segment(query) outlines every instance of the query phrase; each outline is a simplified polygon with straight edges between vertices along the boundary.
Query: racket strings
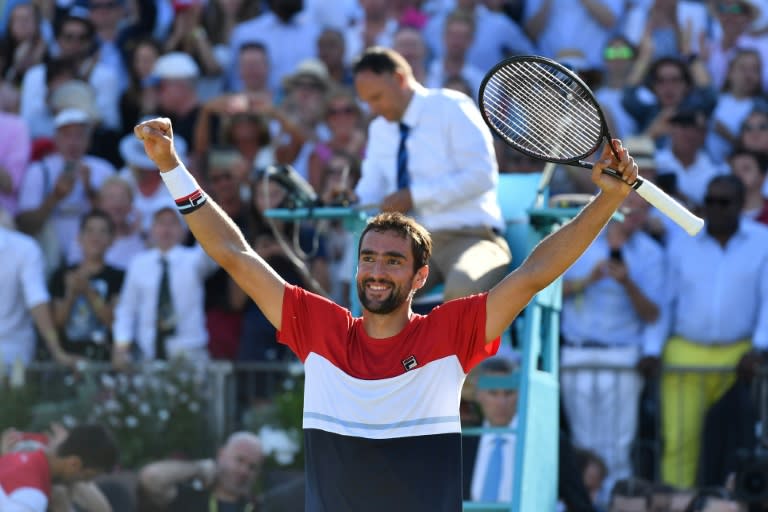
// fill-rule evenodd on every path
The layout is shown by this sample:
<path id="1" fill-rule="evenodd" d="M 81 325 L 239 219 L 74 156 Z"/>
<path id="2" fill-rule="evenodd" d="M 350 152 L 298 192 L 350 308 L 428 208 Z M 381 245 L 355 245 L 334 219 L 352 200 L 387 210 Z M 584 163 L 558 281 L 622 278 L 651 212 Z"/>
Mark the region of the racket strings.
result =
<path id="1" fill-rule="evenodd" d="M 515 146 L 535 155 L 564 161 L 582 158 L 595 150 L 602 138 L 602 119 L 597 106 L 591 96 L 582 85 L 558 69 L 538 61 L 518 61 L 499 68 L 486 84 L 483 91 L 482 104 L 488 118 L 502 136 Z"/>

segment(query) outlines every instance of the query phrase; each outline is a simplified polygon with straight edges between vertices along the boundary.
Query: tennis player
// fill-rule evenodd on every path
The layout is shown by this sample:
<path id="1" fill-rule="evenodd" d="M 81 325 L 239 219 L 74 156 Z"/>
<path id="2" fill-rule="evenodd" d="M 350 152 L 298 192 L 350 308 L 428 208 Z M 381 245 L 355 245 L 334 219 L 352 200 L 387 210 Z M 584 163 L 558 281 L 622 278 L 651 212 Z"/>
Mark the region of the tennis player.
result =
<path id="1" fill-rule="evenodd" d="M 459 396 L 466 375 L 477 363 L 497 352 L 500 334 L 536 294 L 561 275 L 595 238 L 630 191 L 638 168 L 619 141 L 614 142 L 622 160 L 618 162 L 606 147 L 591 176 L 602 191 L 574 219 L 539 244 L 524 263 L 488 292 L 446 302 L 424 317 L 411 312 L 412 296 L 426 281 L 431 247 L 430 234 L 413 220 L 399 213 L 383 213 L 370 220 L 360 240 L 356 283 L 363 311 L 361 319 L 329 300 L 286 283 L 248 244 L 230 218 L 203 192 L 176 154 L 170 120 L 158 117 L 134 128 L 199 243 L 257 304 L 278 331 L 279 341 L 290 347 L 305 365 L 304 429 L 305 433 L 306 505 L 307 512 L 387 512 L 460 511 L 462 507 L 461 450 Z M 602 175 L 600 171 L 608 165 L 621 172 L 623 181 Z"/>

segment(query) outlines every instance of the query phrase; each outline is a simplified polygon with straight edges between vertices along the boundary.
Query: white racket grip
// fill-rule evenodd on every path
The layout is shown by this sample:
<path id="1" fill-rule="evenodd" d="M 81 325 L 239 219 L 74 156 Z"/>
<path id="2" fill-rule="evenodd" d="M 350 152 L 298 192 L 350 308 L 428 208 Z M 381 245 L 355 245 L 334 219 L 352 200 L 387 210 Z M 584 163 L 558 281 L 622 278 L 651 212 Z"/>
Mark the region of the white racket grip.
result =
<path id="1" fill-rule="evenodd" d="M 694 236 L 701 230 L 704 225 L 704 220 L 698 217 L 692 213 L 684 206 L 671 197 L 653 183 L 642 178 L 638 178 L 638 183 L 634 188 L 640 196 L 667 216 L 686 231 L 689 235 Z"/>

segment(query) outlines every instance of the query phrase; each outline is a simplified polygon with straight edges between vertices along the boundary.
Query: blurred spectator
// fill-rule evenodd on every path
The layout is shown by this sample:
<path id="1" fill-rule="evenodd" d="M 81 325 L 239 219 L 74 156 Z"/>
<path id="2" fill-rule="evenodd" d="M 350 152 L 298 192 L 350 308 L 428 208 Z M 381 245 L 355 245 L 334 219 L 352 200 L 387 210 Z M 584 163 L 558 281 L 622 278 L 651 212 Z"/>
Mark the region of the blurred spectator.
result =
<path id="1" fill-rule="evenodd" d="M 43 256 L 37 243 L 26 235 L 0 226 L 0 260 L 4 263 L 0 267 L 0 288 L 3 298 L 0 302 L 0 364 L 9 367 L 19 362 L 27 366 L 33 359 L 36 346 L 35 326 L 53 359 L 61 364 L 74 367 L 77 361 L 75 357 L 62 349 L 50 308 L 50 299 L 45 281 Z"/>
<path id="2" fill-rule="evenodd" d="M 139 213 L 134 209 L 133 202 L 134 192 L 129 182 L 118 176 L 112 176 L 103 183 L 97 195 L 96 207 L 108 215 L 114 227 L 113 239 L 106 252 L 104 259 L 107 264 L 122 271 L 126 270 L 133 257 L 145 248 L 145 244 L 141 231 L 141 219 Z M 83 256 L 81 247 L 77 240 L 73 240 L 69 247 L 68 254 L 68 263 L 73 264 L 80 262 Z"/>
<path id="3" fill-rule="evenodd" d="M 3 87 L 10 86 L 18 94 L 22 79 L 27 70 L 36 65 L 41 63 L 48 52 L 47 44 L 41 32 L 42 19 L 40 9 L 36 4 L 30 2 L 15 5 L 11 10 L 7 28 L 0 44 L 0 58 L 2 62 L 2 73 Z"/>
<path id="4" fill-rule="evenodd" d="M 317 44 L 317 57 L 325 66 L 331 80 L 335 86 L 350 87 L 353 85 L 353 79 L 350 67 L 345 59 L 345 44 L 344 33 L 339 30 L 331 28 L 325 28 L 318 37 Z"/>
<path id="5" fill-rule="evenodd" d="M 582 50 L 589 66 L 598 66 L 601 61 L 601 52 L 610 36 L 619 27 L 619 18 L 624 7 L 624 0 L 571 1 L 573 0 L 530 0 L 525 3 L 524 12 L 524 29 L 538 49 L 538 53 L 552 58 L 563 48 L 572 48 Z"/>
<path id="6" fill-rule="evenodd" d="M 433 60 L 428 69 L 427 81 L 425 85 L 432 88 L 441 88 L 447 78 L 459 77 L 465 80 L 469 85 L 470 91 L 469 96 L 476 99 L 485 73 L 474 65 L 467 57 L 468 50 L 475 36 L 477 29 L 472 15 L 462 10 L 456 10 L 445 19 L 443 27 L 443 52 L 441 56 Z"/>
<path id="7" fill-rule="evenodd" d="M 142 142 L 131 133 L 124 136 L 120 142 L 120 153 L 126 164 L 124 168 L 120 170 L 118 176 L 130 185 L 132 192 L 132 212 L 134 217 L 129 224 L 137 223 L 141 234 L 145 239 L 150 231 L 155 212 L 163 208 L 170 207 L 175 208 L 175 204 L 172 198 L 163 185 L 162 180 L 154 163 L 145 153 Z M 187 152 L 187 144 L 182 136 L 174 134 L 174 139 L 179 156 L 184 162 Z"/>
<path id="8" fill-rule="evenodd" d="M 174 127 L 174 135 L 179 135 L 192 145 L 189 148 L 189 154 L 194 156 L 194 132 L 201 107 L 200 101 L 197 91 L 197 84 L 200 77 L 200 69 L 192 58 L 188 54 L 181 52 L 171 52 L 163 55 L 157 59 L 151 76 L 157 80 L 157 109 L 155 114 L 170 118 Z M 196 162 L 189 161 L 188 165 L 197 170 L 198 166 Z"/>
<path id="9" fill-rule="evenodd" d="M 72 59 L 72 78 L 82 79 L 93 86 L 97 106 L 101 121 L 105 127 L 114 130 L 120 130 L 119 97 L 120 93 L 117 75 L 110 69 L 98 62 L 96 34 L 94 26 L 88 19 L 67 15 L 56 24 L 56 40 L 59 58 Z M 21 88 L 21 101 L 20 112 L 28 124 L 33 138 L 50 137 L 54 132 L 53 118 L 58 112 L 51 112 L 46 102 L 49 92 L 55 88 L 48 75 L 48 61 L 31 67 L 24 76 Z"/>
<path id="10" fill-rule="evenodd" d="M 503 14 L 489 10 L 482 0 L 457 0 L 454 7 L 470 16 L 476 29 L 473 33 L 472 42 L 466 53 L 467 64 L 472 66 L 484 73 L 505 57 L 521 54 L 539 54 L 535 46 L 520 26 L 514 21 Z M 433 56 L 438 59 L 443 56 L 446 50 L 444 46 L 444 37 L 446 21 L 451 14 L 447 11 L 433 15 L 424 29 L 425 38 Z M 569 17 L 573 14 L 573 10 L 569 9 Z M 528 7 L 532 2 L 527 2 Z"/>
<path id="11" fill-rule="evenodd" d="M 314 21 L 301 13 L 303 6 L 303 0 L 269 0 L 270 10 L 251 20 L 238 24 L 233 31 L 230 41 L 230 55 L 237 55 L 241 46 L 249 42 L 261 42 L 266 48 L 271 62 L 270 87 L 273 93 L 277 93 L 284 78 L 292 72 L 302 60 L 315 56 L 317 36 L 319 32 L 319 28 Z M 228 73 L 229 88 L 240 91 L 242 80 L 237 74 L 237 66 L 233 60 Z"/>
<path id="12" fill-rule="evenodd" d="M 124 272 L 105 263 L 105 254 L 114 237 L 114 226 L 110 217 L 103 211 L 93 210 L 83 216 L 78 239 L 83 255 L 82 261 L 75 265 L 64 265 L 55 271 L 50 282 L 50 292 L 53 299 L 53 312 L 55 325 L 59 331 L 62 346 L 67 352 L 79 355 L 89 360 L 110 361 L 112 340 L 111 331 L 114 308 L 123 282 Z"/>
<path id="13" fill-rule="evenodd" d="M 251 94 L 258 94 L 271 99 L 273 95 L 270 88 L 269 81 L 271 70 L 270 60 L 264 45 L 257 42 L 252 42 L 242 45 L 236 57 L 239 75 L 243 85 L 239 91 Z"/>
<path id="14" fill-rule="evenodd" d="M 669 313 L 665 319 L 665 331 L 660 334 L 660 342 L 667 341 L 657 349 L 665 366 L 684 367 L 735 367 L 751 349 L 765 350 L 768 346 L 768 262 L 768 230 L 759 224 L 741 219 L 746 191 L 740 179 L 732 175 L 722 175 L 712 179 L 707 187 L 703 211 L 705 230 L 695 237 L 676 237 L 670 241 L 667 250 L 668 270 L 665 282 Z M 664 482 L 684 488 L 692 487 L 699 456 L 701 425 L 705 412 L 732 384 L 734 375 L 718 373 L 664 373 L 661 380 L 662 428 L 663 448 L 661 474 Z"/>
<path id="15" fill-rule="evenodd" d="M 30 451 L 16 451 L 0 456 L 0 509 L 4 511 L 55 512 L 68 512 L 78 496 L 70 497 L 67 491 L 57 486 L 62 492 L 55 492 L 54 484 L 71 485 L 89 481 L 100 474 L 111 471 L 117 463 L 118 455 L 118 448 L 112 435 L 101 425 L 85 425 L 74 427 L 60 443 L 50 445 L 42 449 Z M 86 504 L 85 512 L 94 512 L 98 509 L 90 507 Z M 100 505 L 108 505 L 102 494 Z"/>
<path id="16" fill-rule="evenodd" d="M 31 143 L 27 126 L 23 119 L 15 114 L 0 111 L 0 209 L 13 217 L 17 212 L 18 196 L 24 176 L 27 170 L 31 154 Z"/>
<path id="17" fill-rule="evenodd" d="M 345 89 L 332 90 L 327 99 L 325 113 L 325 123 L 330 131 L 330 137 L 326 140 L 317 142 L 309 158 L 308 171 L 310 185 L 318 192 L 323 191 L 324 176 L 323 172 L 334 153 L 344 153 L 357 158 L 362 158 L 366 140 L 366 135 L 363 123 L 363 115 L 352 92 Z"/>
<path id="18" fill-rule="evenodd" d="M 236 25 L 251 19 L 262 13 L 263 3 L 244 0 L 212 0 L 205 3 L 204 16 L 204 27 L 213 46 L 214 53 L 224 69 L 228 69 L 229 65 L 236 55 L 230 53 L 229 46 L 232 34 Z M 186 0 L 178 0 L 179 4 Z"/>
<path id="19" fill-rule="evenodd" d="M 610 122 L 611 132 L 615 137 L 622 139 L 636 133 L 636 122 L 627 112 L 622 104 L 623 91 L 637 55 L 637 48 L 626 39 L 620 36 L 613 36 L 607 43 L 603 51 L 603 58 L 602 65 L 603 73 L 600 85 L 594 89 L 595 95 Z"/>
<path id="20" fill-rule="evenodd" d="M 180 245 L 185 232 L 180 215 L 175 207 L 163 207 L 153 214 L 151 237 L 153 247 L 135 256 L 128 268 L 114 316 L 113 333 L 113 363 L 119 368 L 124 368 L 135 360 L 143 361 L 160 360 L 183 357 L 195 362 L 207 360 L 208 333 L 205 327 L 204 294 L 204 280 L 216 270 L 216 265 L 198 245 L 187 247 Z"/>
<path id="21" fill-rule="evenodd" d="M 203 19 L 205 4 L 204 0 L 175 0 L 173 4 L 175 13 L 170 36 L 164 42 L 164 53 L 181 52 L 192 57 L 200 70 L 201 75 L 197 84 L 199 93 L 204 99 L 219 94 L 223 88 L 222 77 L 224 69 L 215 55 L 213 45 L 209 38 Z"/>
<path id="22" fill-rule="evenodd" d="M 297 130 L 279 108 L 275 107 L 269 99 L 259 94 L 242 93 L 221 95 L 208 101 L 202 106 L 195 129 L 197 158 L 202 161 L 208 158 L 207 154 L 216 148 L 231 148 L 237 151 L 245 168 L 245 173 L 238 171 L 238 182 L 247 178 L 252 169 L 261 169 L 273 163 L 275 159 L 269 122 L 273 118 L 279 126 L 287 126 L 289 130 Z"/>
<path id="23" fill-rule="evenodd" d="M 764 90 L 768 90 L 768 34 L 750 34 L 751 25 L 761 16 L 761 11 L 766 9 L 765 3 L 758 0 L 718 0 L 712 2 L 713 9 L 720 28 L 717 38 L 712 42 L 707 60 L 714 82 L 718 86 L 724 83 L 729 63 L 739 50 L 752 49 L 760 54 L 762 64 L 761 68 L 762 86 Z"/>
<path id="24" fill-rule="evenodd" d="M 637 478 L 628 478 L 616 481 L 611 490 L 608 509 L 608 512 L 649 512 L 652 498 L 652 485 L 648 481 Z"/>
<path id="25" fill-rule="evenodd" d="M 242 293 L 224 269 L 219 268 L 205 280 L 205 299 L 206 327 L 209 333 L 208 351 L 213 358 L 233 360 L 237 356 L 243 322 L 242 303 L 237 297 Z M 243 234 L 249 233 L 250 211 L 247 202 L 242 199 L 240 191 L 250 168 L 246 167 L 239 153 L 235 151 L 214 150 L 209 153 L 206 178 L 210 195 L 235 223 Z M 241 173 L 237 171 L 236 167 L 242 167 Z"/>
<path id="26" fill-rule="evenodd" d="M 152 74 L 155 64 L 161 53 L 160 45 L 151 38 L 143 38 L 133 42 L 128 54 L 128 84 L 120 99 L 120 109 L 122 125 L 120 130 L 122 134 L 132 134 L 133 127 L 144 117 L 155 113 L 157 109 L 157 91 L 152 83 L 153 79 Z"/>
<path id="27" fill-rule="evenodd" d="M 601 493 L 602 493 L 604 484 L 608 476 L 608 469 L 603 459 L 596 453 L 590 450 L 580 449 L 575 449 L 574 453 L 577 460 L 577 466 L 581 472 L 583 482 L 593 504 L 599 504 L 602 498 Z"/>
<path id="28" fill-rule="evenodd" d="M 508 503 L 512 502 L 513 480 L 513 472 L 517 439 L 513 429 L 504 433 L 487 433 L 480 436 L 466 436 L 462 438 L 464 467 L 464 496 L 466 500 L 488 503 L 499 502 Z M 517 414 L 518 392 L 513 383 L 515 365 L 507 359 L 496 357 L 487 360 L 480 364 L 477 369 L 475 398 L 481 409 L 484 420 L 483 427 L 516 429 L 517 424 Z"/>
<path id="29" fill-rule="evenodd" d="M 658 318 L 663 299 L 664 259 L 661 247 L 643 231 L 650 205 L 634 192 L 624 200 L 624 222 L 613 221 L 563 276 L 563 306 L 561 316 L 561 374 L 562 400 L 570 421 L 574 445 L 595 451 L 606 462 L 610 481 L 631 476 L 630 448 L 636 434 L 638 405 L 643 382 L 637 373 L 621 369 L 634 367 L 648 351 L 647 330 Z M 595 364 L 604 368 L 597 370 L 588 367 Z"/>
<path id="30" fill-rule="evenodd" d="M 411 67 L 414 77 L 418 83 L 425 85 L 427 81 L 427 71 L 428 51 L 423 33 L 415 28 L 400 26 L 393 36 L 392 49 L 401 54 Z"/>
<path id="31" fill-rule="evenodd" d="M 390 0 L 358 0 L 362 15 L 345 29 L 345 61 L 350 64 L 364 52 L 366 48 L 373 46 L 391 47 L 394 34 L 399 24 L 396 15 L 392 8 L 394 3 Z"/>
<path id="32" fill-rule="evenodd" d="M 722 487 L 708 487 L 697 490 L 686 508 L 684 512 L 740 512 L 744 509 L 728 490 Z"/>
<path id="33" fill-rule="evenodd" d="M 768 168 L 768 154 L 759 153 L 740 148 L 731 153 L 728 160 L 732 173 L 738 177 L 744 185 L 746 194 L 744 204 L 743 213 L 745 217 L 753 219 L 764 224 L 768 224 L 768 203 L 763 192 Z"/>
<path id="34" fill-rule="evenodd" d="M 139 474 L 139 494 L 142 512 L 182 512 L 204 510 L 238 512 L 249 512 L 254 510 L 256 502 L 253 492 L 257 479 L 260 475 L 264 456 L 259 438 L 250 432 L 237 432 L 230 435 L 225 443 L 218 451 L 215 458 L 192 461 L 171 460 L 154 462 L 142 468 Z"/>
<path id="35" fill-rule="evenodd" d="M 682 39 L 690 36 L 692 45 L 691 51 L 702 51 L 698 44 L 706 35 L 706 31 L 711 23 L 706 3 L 695 0 L 654 0 L 642 2 L 634 2 L 626 14 L 622 31 L 631 42 L 636 45 L 644 38 L 649 38 L 653 48 L 652 58 L 673 57 L 686 54 L 685 43 Z"/>
<path id="36" fill-rule="evenodd" d="M 440 282 L 444 282 L 444 300 L 461 297 L 490 288 L 506 274 L 511 258 L 509 247 L 501 234 L 504 227 L 496 191 L 498 172 L 492 137 L 473 100 L 462 94 L 445 90 L 426 89 L 416 82 L 405 59 L 391 49 L 369 48 L 354 67 L 357 95 L 367 103 L 376 117 L 369 126 L 365 159 L 355 193 L 363 205 L 379 204 L 382 210 L 413 214 L 432 234 L 434 252 L 427 284 L 421 289 L 425 292 Z"/>
<path id="37" fill-rule="evenodd" d="M 737 141 L 740 127 L 763 93 L 760 74 L 761 65 L 759 53 L 753 50 L 744 50 L 735 53 L 729 64 L 727 76 L 721 91 L 718 96 L 716 107 L 712 115 L 711 128 L 707 138 L 706 145 L 707 151 L 716 163 L 722 163 L 730 153 Z"/>
<path id="38" fill-rule="evenodd" d="M 126 0 L 85 0 L 85 6 L 90 20 L 95 30 L 97 47 L 95 53 L 99 63 L 109 70 L 117 79 L 118 94 L 122 94 L 128 85 L 128 73 L 122 47 L 126 33 L 131 30 L 128 5 Z"/>
<path id="39" fill-rule="evenodd" d="M 680 110 L 668 119 L 670 142 L 669 147 L 659 150 L 656 154 L 655 159 L 659 176 L 672 173 L 675 177 L 677 197 L 683 198 L 684 202 L 691 206 L 702 206 L 708 184 L 713 177 L 724 173 L 725 169 L 714 162 L 706 151 L 704 146 L 708 127 L 708 114 L 702 110 Z"/>
<path id="40" fill-rule="evenodd" d="M 326 99 L 331 87 L 330 78 L 324 65 L 318 59 L 308 59 L 300 63 L 293 73 L 286 78 L 283 84 L 284 96 L 282 103 L 276 109 L 285 116 L 285 120 L 280 119 L 279 131 L 276 135 L 275 159 L 277 163 L 292 165 L 306 180 L 309 176 L 309 158 L 317 141 L 328 138 L 328 128 L 322 123 L 326 108 Z"/>
<path id="41" fill-rule="evenodd" d="M 17 222 L 20 230 L 39 238 L 51 269 L 59 266 L 72 240 L 77 238 L 81 216 L 92 208 L 102 183 L 115 173 L 114 168 L 105 160 L 86 154 L 86 150 L 90 146 L 93 126 L 87 113 L 75 109 L 66 109 L 58 114 L 55 121 L 56 129 L 54 140 L 55 152 L 30 165 L 25 175 L 19 195 Z"/>
<path id="42" fill-rule="evenodd" d="M 761 103 L 752 110 L 743 121 L 741 127 L 738 145 L 742 146 L 746 149 L 762 153 L 768 154 L 768 103 Z"/>
<path id="43" fill-rule="evenodd" d="M 652 46 L 646 38 L 641 43 L 636 61 L 628 79 L 622 102 L 623 106 L 636 122 L 638 131 L 642 134 L 652 137 L 660 148 L 668 145 L 669 119 L 681 110 L 697 110 L 709 113 L 714 109 L 717 98 L 717 92 L 711 85 L 709 76 L 700 58 L 693 59 L 690 65 L 677 58 L 667 57 L 651 61 Z"/>

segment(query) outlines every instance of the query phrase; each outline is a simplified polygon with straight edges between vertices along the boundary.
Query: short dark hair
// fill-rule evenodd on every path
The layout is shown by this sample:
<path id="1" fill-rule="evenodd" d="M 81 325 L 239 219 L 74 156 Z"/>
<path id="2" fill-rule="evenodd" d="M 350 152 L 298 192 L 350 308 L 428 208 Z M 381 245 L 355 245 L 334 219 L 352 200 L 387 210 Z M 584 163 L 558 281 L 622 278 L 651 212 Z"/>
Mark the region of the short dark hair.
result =
<path id="1" fill-rule="evenodd" d="M 378 46 L 374 46 L 366 49 L 353 65 L 352 70 L 354 75 L 364 71 L 369 71 L 377 75 L 384 74 L 392 74 L 398 71 L 403 72 L 410 76 L 412 75 L 412 70 L 410 66 L 403 56 L 393 49 Z"/>
<path id="2" fill-rule="evenodd" d="M 411 240 L 411 246 L 414 258 L 414 271 L 428 264 L 432 250 L 432 242 L 430 233 L 422 226 L 412 218 L 397 212 L 385 212 L 377 215 L 370 220 L 361 234 L 358 249 L 358 256 L 359 256 L 363 240 L 365 236 L 369 231 L 382 232 L 392 231 L 405 238 Z"/>
<path id="3" fill-rule="evenodd" d="M 101 424 L 83 424 L 75 427 L 70 430 L 66 438 L 56 449 L 56 454 L 61 457 L 76 456 L 80 458 L 83 468 L 107 472 L 112 470 L 118 462 L 119 452 L 116 442 L 111 432 Z"/>
<path id="4" fill-rule="evenodd" d="M 499 356 L 495 356 L 487 359 L 478 365 L 476 371 L 479 375 L 483 375 L 491 373 L 502 374 L 512 374 L 516 369 L 516 364 L 507 358 Z"/>
<path id="5" fill-rule="evenodd" d="M 729 186 L 735 194 L 735 199 L 743 206 L 746 196 L 746 188 L 742 180 L 737 176 L 733 174 L 722 174 L 714 177 L 710 180 L 707 186 L 708 191 L 712 186 L 721 185 Z"/>
<path id="6" fill-rule="evenodd" d="M 735 147 L 728 156 L 729 163 L 733 158 L 741 156 L 750 156 L 754 158 L 757 163 L 762 174 L 768 173 L 768 153 L 760 152 L 748 149 L 742 146 Z"/>
<path id="7" fill-rule="evenodd" d="M 259 51 L 268 57 L 269 57 L 267 49 L 265 45 L 260 42 L 256 41 L 253 41 L 242 44 L 239 48 L 238 51 L 238 56 L 248 50 L 255 50 Z"/>
<path id="8" fill-rule="evenodd" d="M 629 498 L 644 498 L 648 507 L 650 507 L 653 493 L 653 483 L 641 478 L 632 477 L 623 479 L 617 480 L 611 489 L 609 502 L 613 502 L 614 498 L 618 496 Z"/>
<path id="9" fill-rule="evenodd" d="M 81 217 L 80 226 L 80 233 L 84 230 L 86 225 L 89 220 L 94 218 L 103 220 L 107 223 L 110 234 L 114 234 L 115 230 L 115 226 L 113 221 L 111 217 L 104 211 L 100 209 L 92 209 L 86 213 Z"/>

